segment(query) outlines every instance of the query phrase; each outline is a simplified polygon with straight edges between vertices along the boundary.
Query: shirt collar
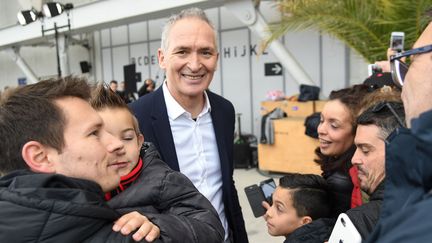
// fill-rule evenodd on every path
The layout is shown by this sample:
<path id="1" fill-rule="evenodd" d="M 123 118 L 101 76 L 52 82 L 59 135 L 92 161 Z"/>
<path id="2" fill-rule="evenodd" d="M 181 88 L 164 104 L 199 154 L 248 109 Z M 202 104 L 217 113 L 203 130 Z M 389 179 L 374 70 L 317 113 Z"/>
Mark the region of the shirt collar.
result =
<path id="1" fill-rule="evenodd" d="M 188 117 L 191 118 L 191 114 L 182 107 L 173 97 L 168 89 L 166 80 L 165 79 L 162 89 L 163 87 L 163 93 L 167 108 L 168 117 L 174 120 L 184 114 Z M 204 91 L 205 103 L 205 104 L 201 113 L 197 116 L 200 117 L 206 113 L 211 111 L 211 106 L 206 91 Z"/>

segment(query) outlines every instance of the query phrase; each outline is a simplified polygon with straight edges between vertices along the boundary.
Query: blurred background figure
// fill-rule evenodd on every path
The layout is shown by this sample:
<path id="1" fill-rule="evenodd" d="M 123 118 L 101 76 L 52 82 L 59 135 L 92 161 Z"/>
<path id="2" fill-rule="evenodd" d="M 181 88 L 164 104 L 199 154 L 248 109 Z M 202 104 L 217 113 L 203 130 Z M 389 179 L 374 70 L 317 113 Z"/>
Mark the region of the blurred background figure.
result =
<path id="1" fill-rule="evenodd" d="M 125 89 L 125 81 L 121 81 L 116 90 L 113 90 L 110 85 L 111 90 L 115 91 L 115 93 L 121 97 L 121 99 L 127 103 L 129 103 L 129 100 L 126 94 Z"/>
<path id="2" fill-rule="evenodd" d="M 116 80 L 112 80 L 110 83 L 110 85 L 109 85 L 111 90 L 114 92 L 117 92 L 118 86 L 118 82 Z"/>
<path id="3" fill-rule="evenodd" d="M 117 90 L 118 92 L 122 92 L 123 91 L 124 93 L 125 89 L 125 81 L 121 81 L 118 86 Z"/>
<path id="4" fill-rule="evenodd" d="M 144 81 L 144 85 L 138 90 L 138 93 L 139 97 L 140 97 L 146 94 L 154 91 L 155 89 L 155 82 L 151 79 L 149 78 Z"/>

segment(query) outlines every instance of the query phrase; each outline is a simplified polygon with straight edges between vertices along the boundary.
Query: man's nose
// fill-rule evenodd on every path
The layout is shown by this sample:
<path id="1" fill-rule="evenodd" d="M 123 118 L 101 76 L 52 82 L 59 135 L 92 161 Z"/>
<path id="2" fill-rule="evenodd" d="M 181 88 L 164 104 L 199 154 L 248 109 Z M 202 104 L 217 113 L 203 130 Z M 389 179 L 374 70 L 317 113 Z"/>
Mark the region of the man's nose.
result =
<path id="1" fill-rule="evenodd" d="M 124 152 L 124 144 L 121 140 L 114 136 L 108 133 L 107 134 L 107 141 L 108 139 L 107 148 L 108 152 L 112 153 L 115 152 Z"/>
<path id="2" fill-rule="evenodd" d="M 351 160 L 351 162 L 353 165 L 357 165 L 361 164 L 360 156 L 360 152 L 358 148 L 355 151 L 355 152 Z"/>
<path id="3" fill-rule="evenodd" d="M 194 72 L 199 71 L 202 66 L 201 60 L 199 54 L 197 53 L 192 53 L 189 58 L 188 62 L 188 66 L 190 70 Z"/>

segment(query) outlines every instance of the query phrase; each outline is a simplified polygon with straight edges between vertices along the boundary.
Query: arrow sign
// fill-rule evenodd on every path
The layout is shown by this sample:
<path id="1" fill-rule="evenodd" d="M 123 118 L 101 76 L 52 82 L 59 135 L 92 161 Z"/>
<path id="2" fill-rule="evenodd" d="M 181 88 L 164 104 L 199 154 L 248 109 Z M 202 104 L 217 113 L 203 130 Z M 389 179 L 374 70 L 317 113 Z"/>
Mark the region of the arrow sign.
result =
<path id="1" fill-rule="evenodd" d="M 273 63 L 265 63 L 265 76 L 278 76 L 282 75 L 282 67 L 281 63 L 277 62 Z"/>

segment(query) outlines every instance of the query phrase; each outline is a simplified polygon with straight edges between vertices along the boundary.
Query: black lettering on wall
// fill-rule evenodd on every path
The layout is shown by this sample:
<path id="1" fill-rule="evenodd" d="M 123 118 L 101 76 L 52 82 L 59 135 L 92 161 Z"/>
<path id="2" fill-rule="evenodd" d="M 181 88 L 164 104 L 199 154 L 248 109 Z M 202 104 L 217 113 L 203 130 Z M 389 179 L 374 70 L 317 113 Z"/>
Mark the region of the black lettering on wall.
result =
<path id="1" fill-rule="evenodd" d="M 223 49 L 224 58 L 228 58 L 226 57 L 230 58 L 231 54 L 230 56 L 230 51 L 231 51 L 230 47 L 226 48 L 225 46 Z"/>

